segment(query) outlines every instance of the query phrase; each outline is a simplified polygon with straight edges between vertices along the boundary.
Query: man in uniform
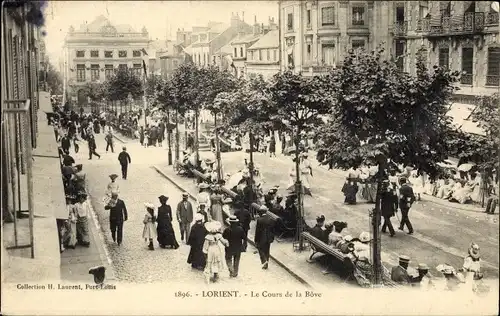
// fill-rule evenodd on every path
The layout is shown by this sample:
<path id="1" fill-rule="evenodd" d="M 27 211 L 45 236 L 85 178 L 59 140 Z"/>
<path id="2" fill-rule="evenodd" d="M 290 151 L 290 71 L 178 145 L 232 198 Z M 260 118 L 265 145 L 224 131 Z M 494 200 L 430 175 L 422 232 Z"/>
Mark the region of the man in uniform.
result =
<path id="1" fill-rule="evenodd" d="M 399 258 L 399 265 L 392 268 L 391 273 L 391 280 L 401 285 L 410 285 L 415 282 L 419 282 L 420 281 L 420 277 L 415 278 L 410 276 L 407 271 L 409 265 L 410 259 L 409 257 L 404 255 L 400 255 Z"/>
<path id="2" fill-rule="evenodd" d="M 399 230 L 404 230 L 404 226 L 406 225 L 409 231 L 408 234 L 413 234 L 413 228 L 408 216 L 410 208 L 416 199 L 412 188 L 408 185 L 407 180 L 404 176 L 399 179 L 400 184 L 399 195 L 399 205 L 402 215 Z"/>

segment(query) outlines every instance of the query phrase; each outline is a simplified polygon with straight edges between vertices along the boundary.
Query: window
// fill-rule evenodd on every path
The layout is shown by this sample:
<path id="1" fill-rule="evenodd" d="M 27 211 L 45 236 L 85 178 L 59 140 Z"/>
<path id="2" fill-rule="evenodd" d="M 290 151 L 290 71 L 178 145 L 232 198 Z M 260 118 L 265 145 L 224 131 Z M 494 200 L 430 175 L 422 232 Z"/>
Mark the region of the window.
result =
<path id="1" fill-rule="evenodd" d="M 99 74 L 100 69 L 98 64 L 95 64 L 91 65 L 91 79 L 92 81 L 96 81 L 100 79 L 100 72 Z"/>
<path id="2" fill-rule="evenodd" d="M 322 26 L 330 26 L 335 25 L 334 12 L 334 7 L 325 7 L 321 9 L 322 15 Z"/>
<path id="3" fill-rule="evenodd" d="M 309 62 L 311 59 L 311 54 L 312 48 L 311 44 L 307 44 L 306 49 L 307 52 L 306 57 Z"/>
<path id="4" fill-rule="evenodd" d="M 359 26 L 365 25 L 364 18 L 365 7 L 352 7 L 352 25 Z"/>
<path id="5" fill-rule="evenodd" d="M 99 57 L 99 51 L 97 50 L 92 50 L 91 53 L 91 57 L 95 57 L 93 58 Z"/>
<path id="6" fill-rule="evenodd" d="M 137 76 L 141 76 L 142 64 L 133 64 L 133 74 Z"/>
<path id="7" fill-rule="evenodd" d="M 142 55 L 140 50 L 133 50 L 133 57 L 141 57 L 141 55 Z"/>
<path id="8" fill-rule="evenodd" d="M 475 1 L 465 1 L 463 2 L 464 8 L 464 12 L 467 13 L 475 12 L 476 10 L 476 5 Z"/>
<path id="9" fill-rule="evenodd" d="M 249 52 L 251 53 L 251 60 L 255 60 L 255 56 L 254 51 Z"/>
<path id="10" fill-rule="evenodd" d="M 277 50 L 274 50 L 273 53 L 273 60 L 275 61 L 279 60 L 277 58 Z"/>
<path id="11" fill-rule="evenodd" d="M 405 45 L 403 41 L 397 41 L 395 46 L 395 51 L 396 63 L 397 67 L 400 71 L 404 71 L 404 59 Z"/>
<path id="12" fill-rule="evenodd" d="M 243 51 L 243 47 L 240 47 L 240 57 L 244 57 Z"/>
<path id="13" fill-rule="evenodd" d="M 332 42 L 331 44 L 322 44 L 322 61 L 324 65 L 330 66 L 334 66 L 335 64 L 335 46 Z"/>
<path id="14" fill-rule="evenodd" d="M 105 66 L 105 78 L 106 80 L 110 79 L 113 75 L 114 74 L 114 70 L 113 65 L 107 64 Z"/>
<path id="15" fill-rule="evenodd" d="M 267 54 L 266 58 L 267 56 L 267 61 L 270 61 L 270 49 L 267 49 L 266 56 Z"/>
<path id="16" fill-rule="evenodd" d="M 492 47 L 488 48 L 488 56 L 486 84 L 486 86 L 499 86 L 500 80 L 499 81 L 500 75 L 500 47 Z"/>
<path id="17" fill-rule="evenodd" d="M 288 13 L 287 18 L 287 29 L 289 30 L 293 30 L 293 13 Z"/>
<path id="18" fill-rule="evenodd" d="M 83 64 L 78 64 L 77 67 L 77 82 L 85 82 L 85 65 Z"/>
<path id="19" fill-rule="evenodd" d="M 83 50 L 77 50 L 76 53 L 76 57 L 79 58 L 84 58 L 85 56 L 85 51 Z"/>
<path id="20" fill-rule="evenodd" d="M 126 58 L 127 56 L 127 51 L 123 50 L 119 51 L 119 54 L 118 54 L 120 58 Z"/>
<path id="21" fill-rule="evenodd" d="M 120 64 L 119 67 L 119 69 L 126 70 L 128 68 L 127 65 L 128 64 Z"/>
<path id="22" fill-rule="evenodd" d="M 462 50 L 462 72 L 465 74 L 462 74 L 461 80 L 461 84 L 472 85 L 473 67 L 473 59 L 474 51 L 472 47 L 463 47 Z"/>
<path id="23" fill-rule="evenodd" d="M 355 50 L 360 49 L 364 49 L 365 47 L 365 40 L 352 40 L 352 49 Z"/>
<path id="24" fill-rule="evenodd" d="M 234 57 L 237 57 L 237 49 L 235 46 L 234 51 Z"/>
<path id="25" fill-rule="evenodd" d="M 449 48 L 439 48 L 438 62 L 439 66 L 445 68 L 449 68 Z"/>
<path id="26" fill-rule="evenodd" d="M 397 22 L 401 23 L 405 21 L 405 10 L 404 6 L 400 6 L 396 7 L 396 22 Z"/>
<path id="27" fill-rule="evenodd" d="M 311 11 L 309 8 L 307 11 L 306 18 L 307 28 L 310 28 L 311 26 Z"/>
<path id="28" fill-rule="evenodd" d="M 113 58 L 113 51 L 105 51 L 104 54 L 105 58 Z"/>

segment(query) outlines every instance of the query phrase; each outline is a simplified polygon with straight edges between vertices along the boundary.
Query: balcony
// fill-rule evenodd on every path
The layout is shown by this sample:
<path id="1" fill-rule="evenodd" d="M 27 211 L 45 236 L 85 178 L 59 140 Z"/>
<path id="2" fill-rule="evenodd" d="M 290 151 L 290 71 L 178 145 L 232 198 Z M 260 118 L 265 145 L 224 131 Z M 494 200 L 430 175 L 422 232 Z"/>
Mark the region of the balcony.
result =
<path id="1" fill-rule="evenodd" d="M 498 13 L 468 12 L 463 15 L 453 16 L 438 16 L 421 19 L 417 22 L 417 32 L 426 33 L 430 37 L 461 35 L 467 35 L 482 34 L 485 30 L 486 27 L 494 26 L 498 26 L 499 23 L 498 18 Z"/>
<path id="2" fill-rule="evenodd" d="M 473 79 L 472 74 L 463 74 L 461 77 L 461 84 L 468 85 L 472 85 Z"/>
<path id="3" fill-rule="evenodd" d="M 486 78 L 486 86 L 491 87 L 499 87 L 500 85 L 500 76 L 498 75 L 487 75 Z"/>
<path id="4" fill-rule="evenodd" d="M 392 30 L 393 35 L 396 37 L 406 36 L 406 35 L 408 31 L 408 21 L 398 21 L 394 23 Z"/>

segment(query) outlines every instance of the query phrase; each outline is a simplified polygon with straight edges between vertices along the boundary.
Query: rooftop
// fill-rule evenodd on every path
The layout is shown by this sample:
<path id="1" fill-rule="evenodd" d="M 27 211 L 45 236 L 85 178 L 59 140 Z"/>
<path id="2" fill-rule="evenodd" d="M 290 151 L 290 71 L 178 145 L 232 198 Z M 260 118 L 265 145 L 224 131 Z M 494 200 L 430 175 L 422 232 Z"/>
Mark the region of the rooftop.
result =
<path id="1" fill-rule="evenodd" d="M 91 23 L 87 23 L 81 24 L 77 32 L 85 32 L 96 33 L 101 32 L 105 29 L 108 28 L 118 33 L 137 33 L 137 31 L 133 29 L 130 25 L 126 24 L 113 25 L 108 18 L 103 15 L 100 15 L 94 19 Z"/>
<path id="2" fill-rule="evenodd" d="M 261 37 L 257 42 L 248 48 L 250 50 L 254 49 L 271 48 L 278 48 L 279 46 L 279 31 L 277 30 L 274 30 L 270 31 Z"/>
<path id="3" fill-rule="evenodd" d="M 231 43 L 232 44 L 244 44 L 252 42 L 257 40 L 263 35 L 261 34 L 256 34 L 258 35 L 250 34 L 245 34 L 241 35 L 240 33 Z"/>

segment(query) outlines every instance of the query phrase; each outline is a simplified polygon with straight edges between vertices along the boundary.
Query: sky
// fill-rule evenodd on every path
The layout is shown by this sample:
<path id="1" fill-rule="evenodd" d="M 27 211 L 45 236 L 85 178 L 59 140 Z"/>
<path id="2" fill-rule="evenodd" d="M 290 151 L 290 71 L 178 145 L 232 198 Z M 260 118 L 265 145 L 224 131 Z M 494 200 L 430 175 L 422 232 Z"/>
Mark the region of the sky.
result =
<path id="1" fill-rule="evenodd" d="M 59 59 L 62 55 L 62 48 L 65 37 L 71 25 L 77 30 L 85 22 L 91 23 L 97 16 L 104 15 L 109 18 L 112 24 L 130 24 L 138 33 L 145 25 L 152 40 L 163 39 L 169 34 L 173 40 L 178 28 L 191 29 L 192 26 L 205 26 L 210 21 L 229 23 L 232 12 L 238 12 L 241 18 L 243 11 L 245 23 L 253 24 L 255 15 L 258 22 L 267 24 L 268 17 L 274 17 L 276 22 L 278 21 L 278 1 L 248 1 L 49 1 L 45 11 L 46 20 L 45 29 L 47 34 L 45 38 L 47 53 L 53 65 L 57 67 Z"/>

